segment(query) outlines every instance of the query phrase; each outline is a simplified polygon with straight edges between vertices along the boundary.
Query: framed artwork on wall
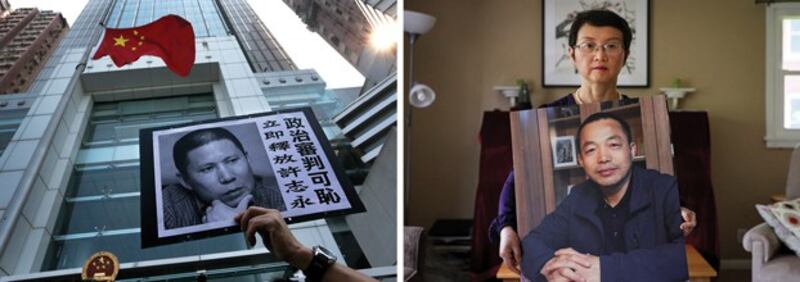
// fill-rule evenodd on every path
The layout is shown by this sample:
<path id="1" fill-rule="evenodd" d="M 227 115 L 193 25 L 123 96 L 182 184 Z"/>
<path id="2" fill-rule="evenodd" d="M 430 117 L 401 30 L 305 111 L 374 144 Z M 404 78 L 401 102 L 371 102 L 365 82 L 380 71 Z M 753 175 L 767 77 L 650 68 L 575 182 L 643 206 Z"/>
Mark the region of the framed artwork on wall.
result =
<path id="1" fill-rule="evenodd" d="M 552 144 L 553 157 L 554 163 L 554 167 L 559 168 L 561 167 L 576 166 L 577 162 L 575 146 L 575 138 L 572 136 L 557 136 Z"/>
<path id="2" fill-rule="evenodd" d="M 568 53 L 569 44 L 568 39 L 572 22 L 577 14 L 585 10 L 602 9 L 613 11 L 628 21 L 633 35 L 628 58 L 618 77 L 618 87 L 649 87 L 649 0 L 544 0 L 543 7 L 543 18 L 542 79 L 544 87 L 571 87 L 580 85 L 580 77 L 572 63 Z"/>

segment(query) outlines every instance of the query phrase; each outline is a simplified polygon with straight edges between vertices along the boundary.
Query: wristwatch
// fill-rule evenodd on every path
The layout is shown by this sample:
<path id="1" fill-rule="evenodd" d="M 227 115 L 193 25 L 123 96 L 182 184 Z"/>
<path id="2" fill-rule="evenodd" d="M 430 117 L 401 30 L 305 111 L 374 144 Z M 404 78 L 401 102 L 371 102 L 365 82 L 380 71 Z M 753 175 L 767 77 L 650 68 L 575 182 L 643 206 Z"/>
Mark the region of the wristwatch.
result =
<path id="1" fill-rule="evenodd" d="M 321 281 L 325 273 L 332 265 L 336 263 L 337 258 L 332 252 L 325 248 L 321 246 L 315 246 L 312 250 L 313 255 L 312 260 L 307 268 L 303 271 L 306 277 L 306 281 L 313 281 L 311 282 Z"/>

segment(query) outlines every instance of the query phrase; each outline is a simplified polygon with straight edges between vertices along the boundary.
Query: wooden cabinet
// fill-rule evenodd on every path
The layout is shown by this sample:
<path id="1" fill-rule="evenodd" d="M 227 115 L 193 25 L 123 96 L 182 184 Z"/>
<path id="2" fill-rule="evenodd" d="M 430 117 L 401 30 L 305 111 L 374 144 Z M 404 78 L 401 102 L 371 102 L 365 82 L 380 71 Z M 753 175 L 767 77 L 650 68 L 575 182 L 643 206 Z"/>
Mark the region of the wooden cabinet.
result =
<path id="1" fill-rule="evenodd" d="M 642 97 L 642 98 L 564 107 L 555 107 L 514 112 L 510 113 L 513 153 L 518 230 L 520 236 L 525 236 L 532 229 L 565 198 L 570 187 L 585 181 L 585 174 L 572 153 L 577 150 L 573 140 L 582 120 L 596 112 L 609 112 L 627 121 L 631 128 L 633 140 L 639 149 L 634 159 L 634 164 L 661 171 L 662 173 L 673 174 L 669 123 L 665 96 Z"/>

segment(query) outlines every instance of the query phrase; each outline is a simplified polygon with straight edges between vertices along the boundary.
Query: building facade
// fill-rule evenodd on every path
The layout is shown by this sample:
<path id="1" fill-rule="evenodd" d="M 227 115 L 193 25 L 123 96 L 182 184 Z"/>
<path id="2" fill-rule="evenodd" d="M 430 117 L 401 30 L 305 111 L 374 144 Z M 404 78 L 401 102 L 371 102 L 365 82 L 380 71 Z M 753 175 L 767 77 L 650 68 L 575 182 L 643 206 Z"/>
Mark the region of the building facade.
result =
<path id="1" fill-rule="evenodd" d="M 388 76 L 387 78 L 358 97 L 343 110 L 333 117 L 333 121 L 342 129 L 342 133 L 351 140 L 350 145 L 357 150 L 360 160 L 365 163 L 373 162 L 381 152 L 389 131 L 396 126 L 397 116 L 396 106 L 397 100 L 397 76 Z"/>
<path id="2" fill-rule="evenodd" d="M 122 264 L 120 278 L 163 280 L 199 277 L 226 277 L 235 281 L 259 281 L 283 276 L 288 265 L 267 255 L 262 243 L 252 250 L 247 248 L 240 233 L 146 249 L 140 247 L 140 221 L 139 210 L 139 129 L 213 118 L 253 114 L 287 107 L 310 106 L 325 120 L 344 107 L 335 92 L 325 89 L 325 82 L 314 70 L 297 70 L 285 61 L 286 70 L 264 72 L 257 60 L 248 60 L 246 38 L 231 20 L 241 13 L 230 7 L 239 6 L 241 11 L 249 9 L 244 1 L 186 0 L 182 1 L 128 0 L 90 0 L 70 31 L 27 91 L 0 97 L 0 119 L 16 126 L 0 158 L 0 219 L 0 274 L 8 281 L 46 281 L 77 278 L 82 264 L 93 253 L 104 249 L 116 254 Z M 192 23 L 196 36 L 196 59 L 190 75 L 184 78 L 173 75 L 157 57 L 143 57 L 132 64 L 117 69 L 108 57 L 82 63 L 95 50 L 103 29 L 97 23 L 103 21 L 110 27 L 126 28 L 150 22 L 166 14 L 180 15 Z M 362 251 L 361 243 L 344 216 L 290 225 L 292 232 L 305 246 L 323 245 L 337 254 L 341 262 L 379 278 L 396 276 L 395 267 Z M 342 138 L 332 122 L 322 122 L 329 139 Z M 375 228 L 396 228 L 388 222 L 362 222 Z M 273 48 L 256 48 L 253 54 Z"/>
<path id="3" fill-rule="evenodd" d="M 361 52 L 368 43 L 369 37 L 370 27 L 365 16 L 358 8 L 355 1 L 345 0 L 283 0 L 301 19 L 307 26 L 309 30 L 317 33 L 344 57 L 349 62 L 354 66 L 358 65 L 358 58 Z"/>
<path id="4" fill-rule="evenodd" d="M 370 6 L 376 10 L 382 13 L 390 16 L 396 19 L 397 1 L 395 0 L 358 0 Z"/>
<path id="5" fill-rule="evenodd" d="M 15 10 L 6 16 L 0 19 L 0 94 L 17 93 L 26 91 L 63 36 L 68 30 L 68 26 L 61 14 L 50 11 L 40 11 L 35 8 L 23 8 Z"/>
<path id="6" fill-rule="evenodd" d="M 267 72 L 296 70 L 297 68 L 294 63 L 274 37 L 261 21 L 250 6 L 245 1 L 239 0 L 219 0 L 224 15 L 233 30 L 253 72 Z"/>

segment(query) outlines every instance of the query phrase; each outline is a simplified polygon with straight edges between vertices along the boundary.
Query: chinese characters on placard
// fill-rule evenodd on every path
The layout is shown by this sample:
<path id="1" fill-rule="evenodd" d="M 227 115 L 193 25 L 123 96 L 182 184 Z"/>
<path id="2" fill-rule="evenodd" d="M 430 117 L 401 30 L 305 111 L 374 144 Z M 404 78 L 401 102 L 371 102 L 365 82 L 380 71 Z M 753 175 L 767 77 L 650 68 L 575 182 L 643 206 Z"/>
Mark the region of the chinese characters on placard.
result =
<path id="1" fill-rule="evenodd" d="M 349 208 L 350 204 L 344 196 L 343 188 L 338 181 L 324 152 L 320 146 L 319 138 L 325 136 L 316 136 L 302 112 L 296 112 L 263 117 L 259 119 L 259 129 L 261 133 L 284 200 L 287 204 L 287 210 L 283 215 L 287 217 L 296 216 L 323 211 L 330 211 Z"/>

